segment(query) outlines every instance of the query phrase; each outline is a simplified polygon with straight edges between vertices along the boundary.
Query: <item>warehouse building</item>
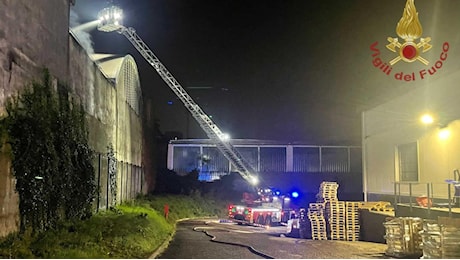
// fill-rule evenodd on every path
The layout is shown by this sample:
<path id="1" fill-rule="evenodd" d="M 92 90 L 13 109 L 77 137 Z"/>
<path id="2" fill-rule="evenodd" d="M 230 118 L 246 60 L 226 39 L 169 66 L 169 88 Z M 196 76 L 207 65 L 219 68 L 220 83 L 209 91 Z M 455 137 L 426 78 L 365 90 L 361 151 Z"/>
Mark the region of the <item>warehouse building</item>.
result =
<path id="1" fill-rule="evenodd" d="M 89 54 L 74 33 L 69 31 L 69 20 L 71 7 L 75 1 L 42 0 L 36 1 L 14 0 L 0 2 L 0 47 L 0 115 L 5 116 L 5 103 L 8 98 L 19 93 L 24 86 L 35 80 L 40 80 L 43 68 L 48 68 L 52 77 L 70 88 L 73 96 L 82 103 L 87 114 L 90 146 L 97 154 L 94 164 L 100 192 L 97 198 L 96 210 L 108 208 L 110 205 L 134 198 L 138 193 L 146 193 L 149 188 L 146 183 L 146 174 L 143 153 L 145 147 L 142 119 L 143 104 L 138 72 L 134 59 L 130 55 L 122 56 Z M 2 144 L 0 154 L 0 236 L 4 236 L 17 230 L 19 225 L 19 198 L 15 188 L 15 180 L 11 171 L 11 159 L 6 146 Z M 115 169 L 109 166 L 110 159 L 115 163 Z M 114 158 L 109 157 L 112 153 Z"/>

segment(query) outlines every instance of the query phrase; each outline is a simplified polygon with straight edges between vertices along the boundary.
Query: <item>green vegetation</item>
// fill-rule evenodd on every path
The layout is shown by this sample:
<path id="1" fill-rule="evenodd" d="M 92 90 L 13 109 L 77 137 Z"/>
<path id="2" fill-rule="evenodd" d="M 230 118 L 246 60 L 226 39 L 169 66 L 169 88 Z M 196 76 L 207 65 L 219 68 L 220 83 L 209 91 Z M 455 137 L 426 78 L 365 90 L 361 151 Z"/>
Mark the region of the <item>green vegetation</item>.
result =
<path id="1" fill-rule="evenodd" d="M 93 203 L 97 190 L 92 162 L 94 154 L 88 144 L 88 131 L 83 107 L 72 98 L 65 86 L 52 79 L 46 69 L 41 82 L 35 82 L 25 87 L 23 92 L 9 99 L 6 105 L 6 116 L 0 119 L 0 144 L 10 153 L 12 164 L 12 171 L 17 182 L 15 188 L 19 195 L 20 228 L 18 232 L 0 240 L 0 258 L 147 258 L 174 232 L 177 219 L 210 216 L 224 216 L 226 212 L 226 203 L 219 202 L 241 194 L 232 190 L 240 181 L 233 175 L 213 183 L 202 183 L 197 180 L 198 172 L 194 171 L 186 176 L 179 176 L 172 172 L 160 172 L 157 177 L 156 192 L 169 195 L 158 195 L 141 198 L 131 203 L 119 205 L 110 210 L 94 214 Z M 165 204 L 169 205 L 169 217 L 165 219 L 163 208 Z M 110 182 L 111 190 L 116 192 L 116 182 Z M 109 145 L 109 158 L 114 158 L 114 152 Z"/>
<path id="2" fill-rule="evenodd" d="M 189 195 L 158 195 L 140 198 L 134 202 L 118 206 L 108 211 L 98 213 L 88 219 L 70 222 L 60 222 L 55 229 L 51 229 L 41 233 L 26 232 L 22 234 L 13 234 L 0 241 L 0 258 L 147 258 L 174 232 L 176 221 L 183 218 L 214 216 L 218 215 L 223 216 L 226 212 L 226 205 L 202 196 L 196 193 Z M 165 204 L 169 204 L 170 212 L 168 219 L 163 216 L 163 208 Z"/>
<path id="3" fill-rule="evenodd" d="M 0 120 L 2 143 L 6 142 L 11 153 L 13 175 L 17 182 L 15 187 L 20 197 L 19 207 L 21 224 L 20 231 L 25 232 L 29 229 L 34 233 L 52 229 L 62 220 L 74 220 L 88 218 L 92 212 L 92 203 L 94 199 L 96 190 L 94 170 L 92 163 L 93 152 L 88 145 L 87 130 L 84 109 L 73 100 L 65 86 L 53 81 L 48 71 L 44 70 L 42 82 L 35 82 L 25 87 L 23 92 L 19 95 L 8 99 L 6 106 L 7 116 Z"/>

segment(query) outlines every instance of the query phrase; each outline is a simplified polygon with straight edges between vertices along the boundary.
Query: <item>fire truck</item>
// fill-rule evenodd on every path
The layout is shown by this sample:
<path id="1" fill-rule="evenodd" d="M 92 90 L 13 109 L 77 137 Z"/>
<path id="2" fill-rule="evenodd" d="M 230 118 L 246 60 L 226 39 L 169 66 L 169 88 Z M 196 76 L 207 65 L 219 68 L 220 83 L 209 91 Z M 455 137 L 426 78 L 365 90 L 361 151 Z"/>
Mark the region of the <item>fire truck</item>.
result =
<path id="1" fill-rule="evenodd" d="M 228 210 L 228 216 L 230 220 L 239 224 L 245 224 L 261 226 L 274 226 L 279 225 L 282 221 L 283 209 L 283 198 L 275 194 L 272 189 L 267 188 L 265 189 L 259 189 L 255 199 L 253 193 L 244 192 L 242 200 L 243 204 L 237 205 L 229 205 Z"/>

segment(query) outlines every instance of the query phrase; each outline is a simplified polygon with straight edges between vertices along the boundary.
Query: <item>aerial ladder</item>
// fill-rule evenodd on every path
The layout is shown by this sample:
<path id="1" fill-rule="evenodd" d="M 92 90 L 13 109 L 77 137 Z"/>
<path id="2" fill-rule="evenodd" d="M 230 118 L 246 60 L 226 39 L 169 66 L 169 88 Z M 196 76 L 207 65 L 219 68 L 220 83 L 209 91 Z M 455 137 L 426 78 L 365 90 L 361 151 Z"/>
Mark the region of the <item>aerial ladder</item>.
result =
<path id="1" fill-rule="evenodd" d="M 105 32 L 117 32 L 125 36 L 152 67 L 156 70 L 159 75 L 181 101 L 195 119 L 206 134 L 215 144 L 217 148 L 232 165 L 237 172 L 247 181 L 253 185 L 259 184 L 256 172 L 252 167 L 241 155 L 230 142 L 228 135 L 222 132 L 219 128 L 192 98 L 150 49 L 147 45 L 137 34 L 134 28 L 130 27 L 126 27 L 122 25 L 122 10 L 117 6 L 113 5 L 102 10 L 98 13 L 99 19 L 98 30 Z"/>

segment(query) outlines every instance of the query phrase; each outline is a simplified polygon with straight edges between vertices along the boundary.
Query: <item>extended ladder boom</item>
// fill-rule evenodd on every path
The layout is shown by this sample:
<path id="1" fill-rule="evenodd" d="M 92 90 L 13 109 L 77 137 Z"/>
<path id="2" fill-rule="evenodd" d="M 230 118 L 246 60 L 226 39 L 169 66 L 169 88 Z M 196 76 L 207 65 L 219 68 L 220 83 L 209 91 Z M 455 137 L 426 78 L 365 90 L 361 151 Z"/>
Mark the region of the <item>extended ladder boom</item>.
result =
<path id="1" fill-rule="evenodd" d="M 195 103 L 191 97 L 155 55 L 138 35 L 133 28 L 120 27 L 119 33 L 123 34 L 134 46 L 147 61 L 158 73 L 164 81 L 182 102 L 198 123 L 210 139 L 214 141 L 217 147 L 222 153 L 233 165 L 241 176 L 249 182 L 252 183 L 256 180 L 254 176 L 255 172 L 248 162 L 244 160 L 231 143 L 226 140 L 226 136 L 204 111 Z"/>

